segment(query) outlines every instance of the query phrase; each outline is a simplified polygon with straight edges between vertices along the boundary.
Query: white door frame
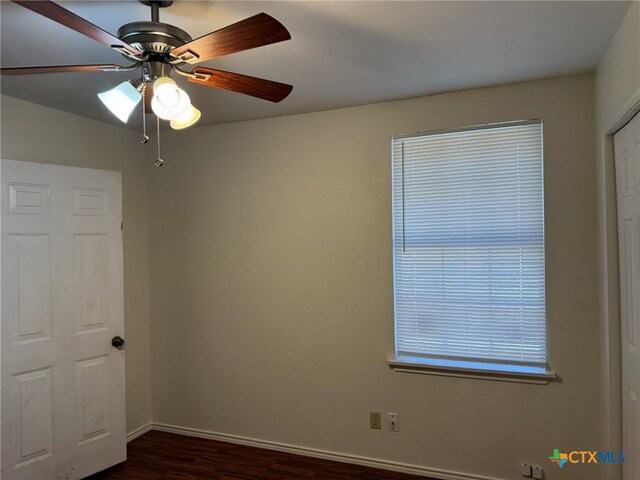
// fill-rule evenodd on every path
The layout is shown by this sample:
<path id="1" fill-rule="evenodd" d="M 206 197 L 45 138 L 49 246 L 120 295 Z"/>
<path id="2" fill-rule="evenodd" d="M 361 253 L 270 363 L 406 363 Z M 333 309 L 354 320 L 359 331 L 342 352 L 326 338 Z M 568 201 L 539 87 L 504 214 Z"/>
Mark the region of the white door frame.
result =
<path id="1" fill-rule="evenodd" d="M 601 247 L 599 260 L 601 267 L 600 285 L 603 290 L 603 302 L 601 312 L 603 319 L 602 332 L 603 336 L 602 347 L 607 349 L 603 353 L 604 393 L 603 397 L 604 407 L 602 450 L 619 451 L 622 447 L 622 405 L 621 333 L 619 267 L 618 237 L 615 164 L 613 136 L 633 118 L 636 114 L 640 114 L 640 89 L 638 89 L 615 115 L 613 120 L 600 133 L 604 161 L 598 161 L 599 193 L 598 203 L 600 223 L 600 241 Z M 613 464 L 603 464 L 601 471 L 601 479 L 620 478 L 622 473 L 621 466 Z"/>

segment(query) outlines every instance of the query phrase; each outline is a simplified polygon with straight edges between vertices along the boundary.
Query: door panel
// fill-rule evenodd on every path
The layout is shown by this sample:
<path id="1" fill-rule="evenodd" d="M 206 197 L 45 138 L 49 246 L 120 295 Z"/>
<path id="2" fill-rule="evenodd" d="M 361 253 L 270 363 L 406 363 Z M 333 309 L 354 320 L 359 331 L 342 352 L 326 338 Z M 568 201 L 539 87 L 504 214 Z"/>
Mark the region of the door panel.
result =
<path id="1" fill-rule="evenodd" d="M 9 213 L 16 214 L 32 214 L 49 215 L 49 185 L 43 185 L 23 184 L 9 183 Z"/>
<path id="2" fill-rule="evenodd" d="M 74 255 L 75 279 L 76 305 L 75 316 L 77 320 L 77 332 L 87 332 L 100 328 L 107 328 L 108 314 L 108 256 L 107 239 L 104 234 L 90 235 L 75 234 L 74 239 Z"/>
<path id="3" fill-rule="evenodd" d="M 14 374 L 12 385 L 13 426 L 17 434 L 14 439 L 14 465 L 22 465 L 53 454 L 53 439 L 54 435 L 53 426 L 53 392 L 52 369 L 51 366 L 28 372 Z"/>
<path id="4" fill-rule="evenodd" d="M 106 191 L 101 189 L 77 188 L 72 189 L 74 194 L 73 211 L 74 215 L 95 216 L 106 216 L 107 200 Z"/>
<path id="5" fill-rule="evenodd" d="M 49 234 L 36 235 L 9 235 L 9 247 L 12 251 L 12 262 L 4 267 L 14 269 L 16 281 L 7 286 L 16 300 L 15 314 L 6 320 L 13 323 L 13 337 L 15 343 L 46 339 L 50 339 L 52 318 L 51 303 L 51 243 Z"/>
<path id="6" fill-rule="evenodd" d="M 640 115 L 636 115 L 634 119 L 614 136 L 618 222 L 619 255 L 620 263 L 622 382 L 623 422 L 623 449 L 625 453 L 625 462 L 623 466 L 623 479 L 628 480 L 640 479 L 640 403 L 638 399 L 640 392 L 640 353 L 637 348 L 640 343 L 640 177 Z"/>
<path id="7" fill-rule="evenodd" d="M 108 393 L 110 389 L 109 368 L 109 357 L 107 355 L 76 361 L 77 383 L 77 395 L 79 435 L 79 443 L 81 444 L 101 438 L 111 433 L 110 405 Z"/>
<path id="8" fill-rule="evenodd" d="M 2 160 L 0 166 L 2 190 L 1 259 L 1 345 L 2 479 L 79 479 L 126 459 L 124 387 L 124 352 L 111 347 L 111 337 L 124 335 L 121 211 L 121 179 L 119 173 L 113 172 Z"/>

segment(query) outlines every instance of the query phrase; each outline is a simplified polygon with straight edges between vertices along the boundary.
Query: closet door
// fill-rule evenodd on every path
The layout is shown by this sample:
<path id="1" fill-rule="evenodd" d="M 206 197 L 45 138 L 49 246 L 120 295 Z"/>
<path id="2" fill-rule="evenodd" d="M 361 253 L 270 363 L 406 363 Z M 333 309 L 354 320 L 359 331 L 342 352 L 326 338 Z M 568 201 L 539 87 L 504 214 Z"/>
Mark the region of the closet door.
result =
<path id="1" fill-rule="evenodd" d="M 635 480 L 640 478 L 640 248 L 640 115 L 637 116 L 614 136 L 618 222 L 621 303 L 621 340 L 622 366 L 623 448 L 625 456 L 623 467 L 623 480 Z"/>

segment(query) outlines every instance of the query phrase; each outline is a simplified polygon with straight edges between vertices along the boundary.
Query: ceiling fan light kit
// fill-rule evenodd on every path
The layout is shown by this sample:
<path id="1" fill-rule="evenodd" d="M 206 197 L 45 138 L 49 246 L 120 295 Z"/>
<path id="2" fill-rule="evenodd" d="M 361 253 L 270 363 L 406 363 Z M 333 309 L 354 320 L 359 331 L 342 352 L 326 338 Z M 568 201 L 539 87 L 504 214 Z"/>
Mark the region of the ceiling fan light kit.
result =
<path id="1" fill-rule="evenodd" d="M 291 36 L 285 27 L 271 16 L 261 13 L 193 40 L 189 34 L 180 28 L 159 21 L 159 9 L 171 6 L 173 1 L 139 1 L 151 8 L 151 21 L 141 21 L 128 23 L 119 28 L 116 37 L 49 0 L 13 0 L 14 2 L 116 50 L 133 63 L 127 66 L 111 65 L 73 65 L 0 68 L 0 74 L 15 75 L 101 71 L 140 71 L 140 77 L 122 83 L 110 90 L 98 94 L 99 99 L 119 120 L 126 123 L 134 109 L 142 99 L 144 124 L 146 97 L 151 96 L 150 107 L 159 119 L 168 120 L 172 129 L 181 130 L 196 124 L 202 113 L 190 103 L 189 95 L 171 78 L 172 72 L 187 78 L 189 82 L 239 93 L 278 103 L 288 96 L 293 86 L 259 78 L 199 66 L 190 71 L 181 69 L 186 65 L 208 61 L 226 55 L 289 40 Z M 142 139 L 147 138 L 145 129 Z"/>

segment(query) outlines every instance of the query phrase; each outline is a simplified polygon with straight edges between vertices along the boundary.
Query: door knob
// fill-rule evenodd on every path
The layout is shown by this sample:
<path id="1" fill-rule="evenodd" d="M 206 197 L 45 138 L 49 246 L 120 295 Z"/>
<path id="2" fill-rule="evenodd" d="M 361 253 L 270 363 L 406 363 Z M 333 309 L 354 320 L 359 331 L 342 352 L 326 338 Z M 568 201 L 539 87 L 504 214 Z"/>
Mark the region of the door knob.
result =
<path id="1" fill-rule="evenodd" d="M 119 336 L 114 336 L 111 342 L 112 346 L 118 349 L 119 350 L 123 350 L 125 346 L 125 342 L 124 339 Z"/>

